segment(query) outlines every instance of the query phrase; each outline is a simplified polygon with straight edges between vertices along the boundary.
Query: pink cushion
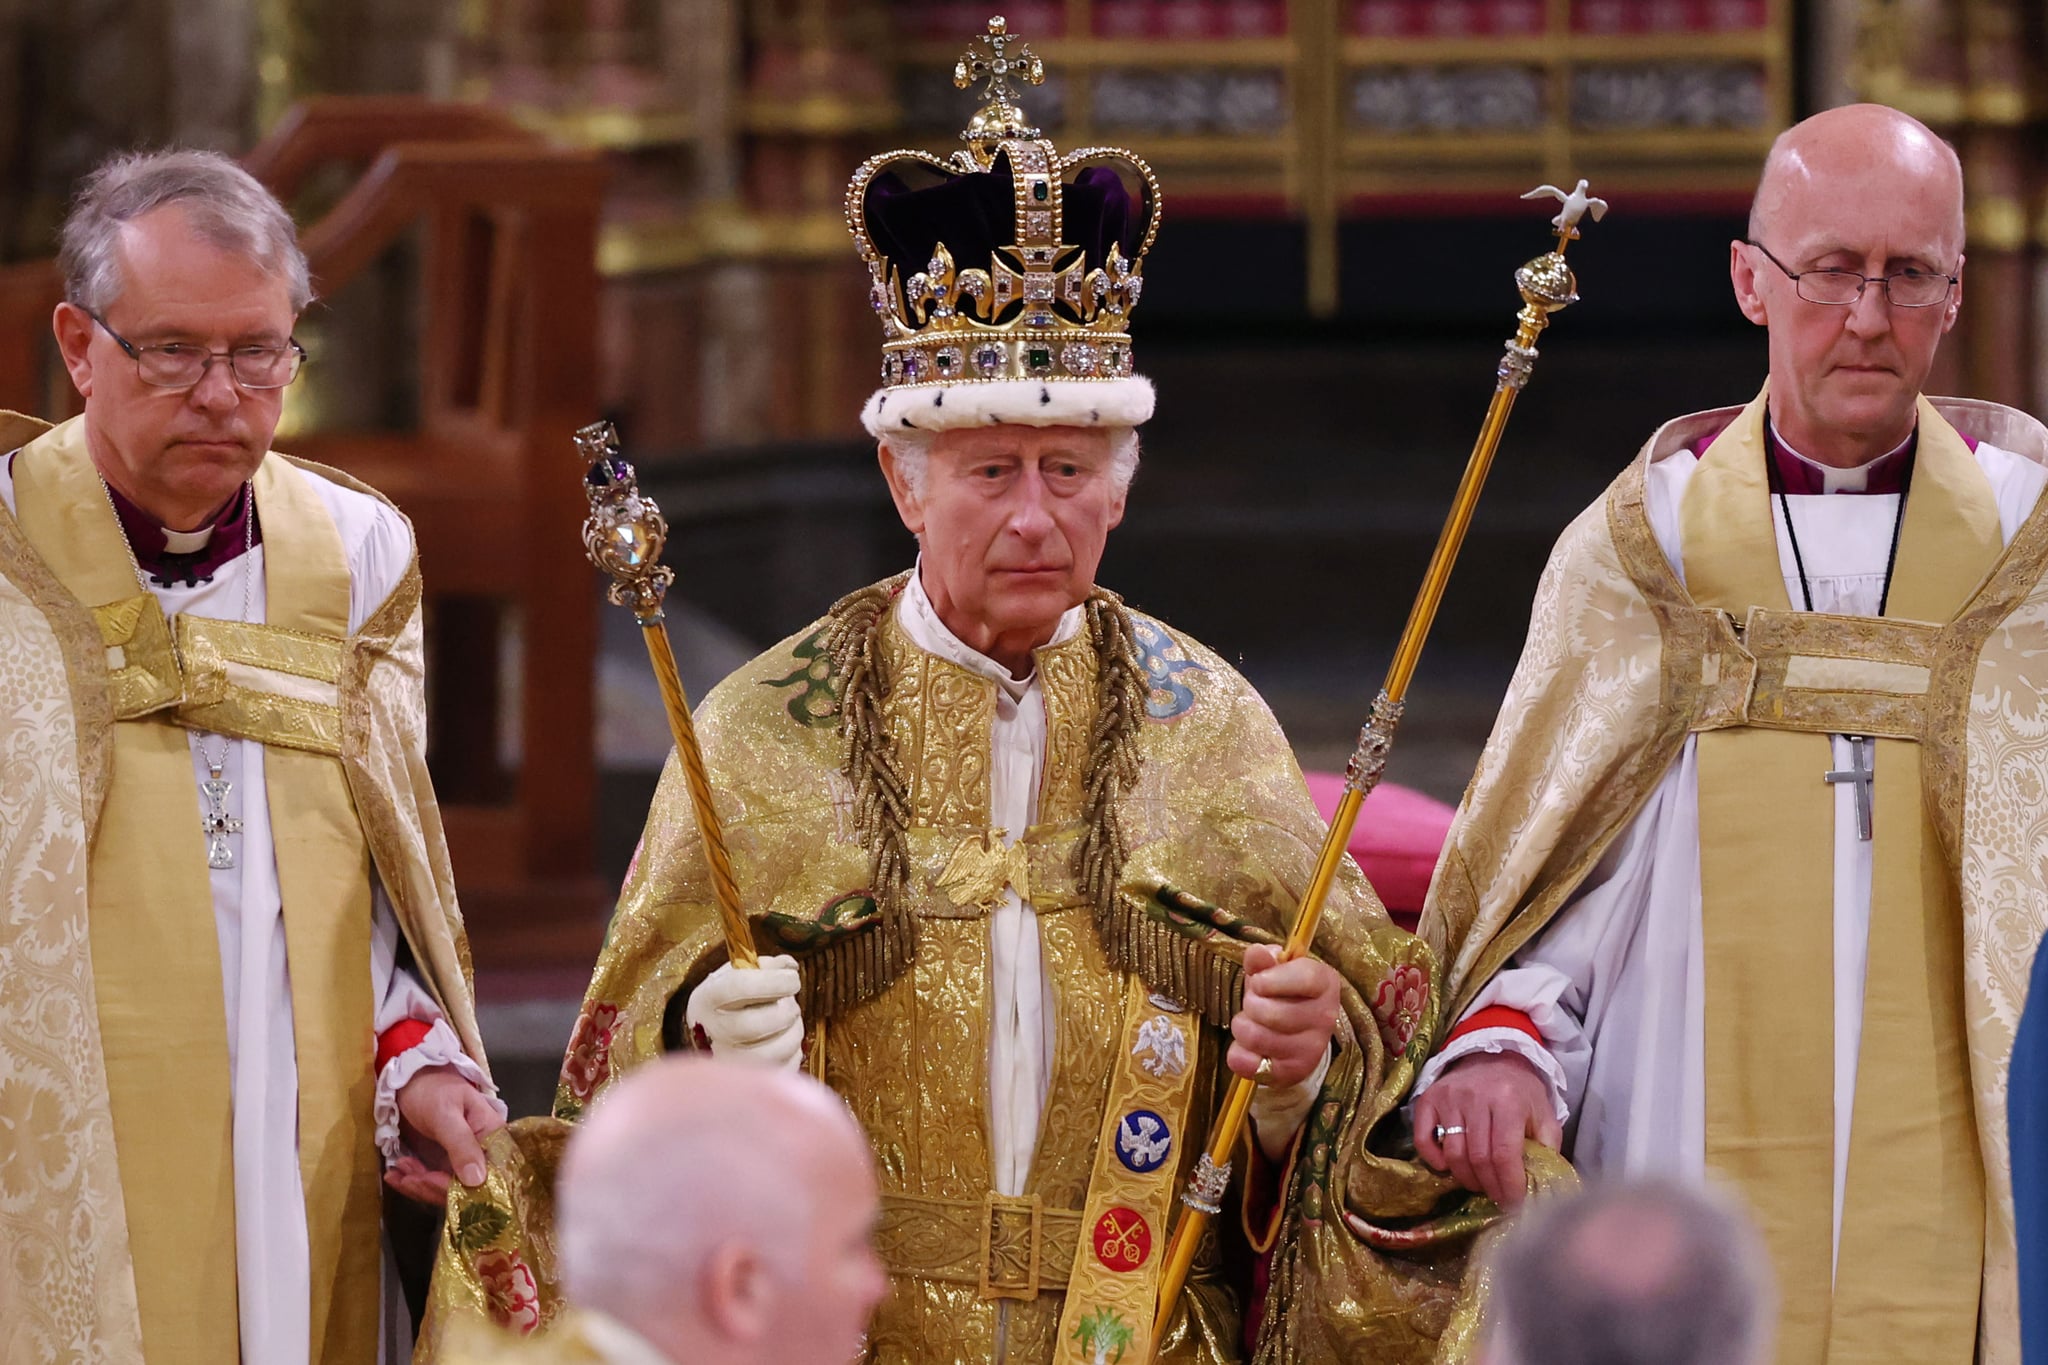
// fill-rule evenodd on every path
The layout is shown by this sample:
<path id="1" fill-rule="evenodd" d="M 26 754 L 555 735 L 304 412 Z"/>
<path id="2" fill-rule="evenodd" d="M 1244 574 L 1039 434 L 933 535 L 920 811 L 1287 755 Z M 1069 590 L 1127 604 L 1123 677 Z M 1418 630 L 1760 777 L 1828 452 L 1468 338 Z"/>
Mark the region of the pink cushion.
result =
<path id="1" fill-rule="evenodd" d="M 1421 910 L 1427 889 L 1456 812 L 1450 805 L 1413 789 L 1383 782 L 1365 801 L 1347 848 L 1392 914 L 1405 926 L 1412 927 Z M 1326 821 L 1333 815 L 1344 793 L 1342 774 L 1310 772 L 1304 774 L 1311 796 Z"/>

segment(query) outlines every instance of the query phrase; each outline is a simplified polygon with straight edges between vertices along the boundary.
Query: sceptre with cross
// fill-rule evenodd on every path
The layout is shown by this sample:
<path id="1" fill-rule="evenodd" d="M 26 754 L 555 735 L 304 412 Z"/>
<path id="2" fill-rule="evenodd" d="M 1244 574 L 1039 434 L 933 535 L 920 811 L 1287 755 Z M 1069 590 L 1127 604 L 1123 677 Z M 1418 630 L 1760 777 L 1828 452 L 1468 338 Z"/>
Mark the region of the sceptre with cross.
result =
<path id="1" fill-rule="evenodd" d="M 1282 958 L 1300 957 L 1309 948 L 1365 799 L 1380 784 L 1404 708 L 1406 695 L 1515 401 L 1530 379 L 1537 356 L 1536 342 L 1553 314 L 1578 300 L 1576 277 L 1564 256 L 1585 217 L 1602 218 L 1607 207 L 1581 180 L 1569 194 L 1552 185 L 1538 187 L 1523 198 L 1555 198 L 1563 207 L 1550 221 L 1556 237 L 1554 249 L 1526 263 L 1514 274 L 1524 305 L 1496 368 L 1496 386 L 1462 478 L 1367 723 L 1347 767 L 1344 794 L 1331 818 L 1311 879 L 1298 904 Z M 1222 1111 L 1210 1128 L 1209 1147 L 1198 1160 L 1181 1199 L 1183 1206 L 1163 1256 L 1153 1339 L 1154 1349 L 1166 1336 L 1208 1218 L 1220 1213 L 1237 1145 L 1245 1130 L 1255 1083 L 1252 1077 L 1236 1076 L 1228 1088 Z"/>

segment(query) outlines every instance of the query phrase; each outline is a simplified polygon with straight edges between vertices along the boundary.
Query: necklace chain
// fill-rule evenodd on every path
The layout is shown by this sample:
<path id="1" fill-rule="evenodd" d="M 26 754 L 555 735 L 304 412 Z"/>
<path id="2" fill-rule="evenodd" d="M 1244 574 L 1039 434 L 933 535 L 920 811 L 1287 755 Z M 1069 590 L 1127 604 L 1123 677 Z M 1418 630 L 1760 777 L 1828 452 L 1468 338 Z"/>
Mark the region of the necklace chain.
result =
<path id="1" fill-rule="evenodd" d="M 255 576 L 248 559 L 253 552 L 254 513 L 252 484 L 245 481 L 240 490 L 244 531 L 243 595 L 239 619 L 243 624 L 249 622 L 253 609 L 253 588 Z M 227 737 L 202 734 L 200 738 L 201 755 L 213 780 L 218 782 L 224 769 L 228 748 Z M 120 522 L 110 485 L 100 475 L 100 482 L 110 510 L 115 512 L 117 529 L 121 531 L 121 541 L 136 579 L 145 592 L 151 592 L 151 580 L 141 567 L 133 546 Z M 217 758 L 207 741 L 211 738 L 220 739 L 220 750 Z"/>
<path id="2" fill-rule="evenodd" d="M 1814 611 L 1813 598 L 1789 504 L 1789 500 L 1773 454 L 1767 450 L 1766 458 L 1769 489 L 1778 499 L 1801 588 L 1806 612 Z M 1913 462 L 1909 459 L 1903 470 L 1898 506 L 1895 516 L 1879 604 L 1875 615 L 1883 617 L 1887 609 L 1913 470 Z"/>

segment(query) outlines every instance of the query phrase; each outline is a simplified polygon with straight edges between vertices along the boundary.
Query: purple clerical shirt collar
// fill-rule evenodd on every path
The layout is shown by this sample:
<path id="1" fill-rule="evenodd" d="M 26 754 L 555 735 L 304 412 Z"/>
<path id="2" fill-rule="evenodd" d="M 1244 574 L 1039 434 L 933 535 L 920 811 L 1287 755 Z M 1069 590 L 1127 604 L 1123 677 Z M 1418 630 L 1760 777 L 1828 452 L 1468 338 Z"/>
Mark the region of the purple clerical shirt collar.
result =
<path id="1" fill-rule="evenodd" d="M 194 586 L 209 581 L 225 565 L 242 556 L 247 546 L 262 542 L 261 527 L 245 485 L 209 523 L 191 532 L 172 532 L 109 484 L 107 489 L 123 531 L 143 572 L 160 585 Z M 245 518 L 256 518 L 246 529 Z"/>
<path id="2" fill-rule="evenodd" d="M 1917 428 L 1890 451 L 1857 467 L 1844 469 L 1825 465 L 1795 450 L 1776 430 L 1774 423 L 1766 422 L 1766 443 L 1779 480 L 1778 486 L 1791 495 L 1853 494 L 1898 494 L 1904 490 L 1917 446 Z"/>
<path id="3" fill-rule="evenodd" d="M 1774 469 L 1778 486 L 1791 495 L 1860 494 L 1898 494 L 1904 490 L 1914 459 L 1917 443 L 1917 429 L 1891 451 L 1852 469 L 1838 469 L 1813 460 L 1789 446 L 1776 431 L 1774 423 L 1765 420 L 1765 447 Z M 1722 432 L 1718 430 L 1693 442 L 1693 454 L 1701 456 Z M 1966 437 L 1973 450 L 1976 445 Z"/>

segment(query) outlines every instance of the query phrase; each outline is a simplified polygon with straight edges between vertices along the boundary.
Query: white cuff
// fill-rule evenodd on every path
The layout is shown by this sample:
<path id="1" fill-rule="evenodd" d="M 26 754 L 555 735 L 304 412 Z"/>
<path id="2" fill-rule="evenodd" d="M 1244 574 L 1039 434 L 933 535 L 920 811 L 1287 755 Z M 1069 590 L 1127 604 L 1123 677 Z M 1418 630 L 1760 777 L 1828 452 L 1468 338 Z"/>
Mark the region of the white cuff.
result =
<path id="1" fill-rule="evenodd" d="M 1261 1149 L 1269 1159 L 1278 1162 L 1284 1157 L 1316 1101 L 1333 1060 L 1333 1048 L 1327 1046 L 1322 1061 L 1311 1075 L 1292 1086 L 1282 1088 L 1261 1086 L 1254 1089 L 1249 1111 Z"/>
<path id="2" fill-rule="evenodd" d="M 1529 1062 L 1544 1077 L 1551 1093 L 1556 1120 L 1562 1127 L 1570 1117 L 1564 1072 L 1549 1050 L 1522 1030 L 1511 1027 L 1479 1028 L 1451 1042 L 1426 1064 L 1415 1083 L 1410 1098 L 1411 1103 L 1436 1082 L 1447 1067 L 1464 1057 L 1480 1053 L 1498 1054 L 1511 1052 Z"/>
<path id="3" fill-rule="evenodd" d="M 459 1040 L 445 1019 L 437 1019 L 419 1043 L 390 1060 L 379 1073 L 373 1104 L 376 1142 L 388 1166 L 403 1152 L 397 1093 L 420 1072 L 438 1066 L 451 1066 L 497 1109 L 500 1120 L 507 1118 L 508 1110 L 480 1068 L 463 1051 Z"/>

